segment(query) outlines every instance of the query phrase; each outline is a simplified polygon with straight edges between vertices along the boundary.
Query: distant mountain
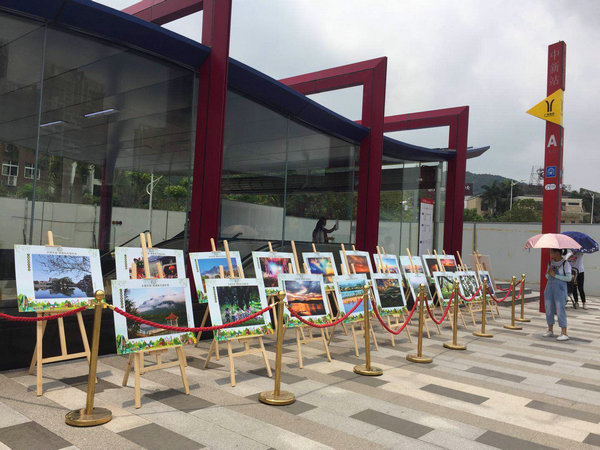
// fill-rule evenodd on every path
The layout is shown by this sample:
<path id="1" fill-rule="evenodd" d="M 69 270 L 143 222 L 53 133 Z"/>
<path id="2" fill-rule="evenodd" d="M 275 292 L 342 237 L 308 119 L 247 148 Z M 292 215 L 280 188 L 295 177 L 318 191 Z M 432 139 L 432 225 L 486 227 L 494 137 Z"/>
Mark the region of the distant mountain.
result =
<path id="1" fill-rule="evenodd" d="M 477 174 L 466 171 L 466 176 L 465 183 L 473 183 L 473 195 L 477 195 L 483 192 L 483 185 L 492 185 L 495 180 L 498 183 L 502 183 L 505 181 L 510 181 L 511 179 L 503 176 L 490 174 Z"/>

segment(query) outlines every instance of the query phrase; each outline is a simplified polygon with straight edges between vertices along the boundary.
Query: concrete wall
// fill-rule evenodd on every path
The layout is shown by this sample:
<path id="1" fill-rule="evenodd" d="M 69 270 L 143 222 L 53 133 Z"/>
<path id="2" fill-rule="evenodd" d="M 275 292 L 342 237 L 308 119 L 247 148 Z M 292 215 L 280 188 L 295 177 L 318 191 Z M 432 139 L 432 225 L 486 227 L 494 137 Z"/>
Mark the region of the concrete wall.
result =
<path id="1" fill-rule="evenodd" d="M 471 254 L 474 247 L 482 254 L 491 255 L 492 269 L 496 278 L 502 280 L 509 280 L 512 275 L 519 276 L 523 273 L 527 274 L 527 282 L 534 287 L 539 287 L 540 267 L 540 250 L 535 249 L 529 250 L 523 249 L 526 240 L 532 236 L 541 233 L 541 224 L 537 223 L 465 223 L 463 231 L 463 255 Z M 600 252 L 584 256 L 585 275 L 585 293 L 594 296 L 600 296 Z M 598 241 L 600 237 L 600 224 L 562 224 L 562 231 L 580 231 L 586 233 Z"/>

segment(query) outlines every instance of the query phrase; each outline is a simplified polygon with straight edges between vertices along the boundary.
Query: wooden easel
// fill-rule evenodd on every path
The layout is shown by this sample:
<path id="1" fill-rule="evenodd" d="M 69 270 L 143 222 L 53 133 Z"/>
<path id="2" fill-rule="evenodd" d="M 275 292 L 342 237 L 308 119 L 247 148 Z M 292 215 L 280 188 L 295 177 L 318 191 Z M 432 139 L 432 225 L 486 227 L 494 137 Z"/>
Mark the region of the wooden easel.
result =
<path id="1" fill-rule="evenodd" d="M 387 319 L 388 327 L 391 329 L 396 326 L 400 327 L 402 325 L 399 321 L 400 316 L 403 322 L 406 320 L 403 311 L 400 313 L 386 314 L 383 316 Z M 377 273 L 390 273 L 388 267 L 383 265 L 382 255 L 385 255 L 385 250 L 381 247 L 377 246 L 377 251 L 379 259 L 380 264 L 376 266 Z M 410 334 L 408 324 L 407 324 L 404 329 L 406 332 L 409 342 L 412 343 L 412 338 Z M 389 333 L 391 341 L 392 347 L 395 347 L 395 334 Z M 376 288 L 375 283 L 374 281 L 372 286 L 373 292 Z M 402 283 L 401 274 L 398 275 L 400 279 L 400 283 Z M 395 324 L 392 323 L 392 318 L 395 318 Z M 402 286 L 399 288 L 402 289 Z"/>
<path id="2" fill-rule="evenodd" d="M 268 376 L 272 377 L 270 365 L 261 334 L 261 335 L 244 336 L 229 338 L 226 340 L 227 344 L 227 350 L 229 359 L 230 377 L 231 384 L 234 388 L 236 385 L 234 358 L 257 353 L 261 353 L 263 357 Z M 207 368 L 214 351 L 218 356 L 218 330 L 217 330 L 209 348 L 204 367 Z M 223 241 L 228 265 L 229 274 L 230 278 L 236 278 L 233 267 L 227 241 Z M 244 349 L 240 352 L 233 352 L 232 341 L 236 341 L 243 344 Z M 256 339 L 258 342 L 258 348 L 250 348 L 250 341 Z M 222 266 L 220 266 L 220 274 L 221 278 L 225 278 Z M 239 271 L 240 278 L 244 278 L 243 271 L 240 266 Z M 208 303 L 207 310 L 208 312 Z"/>
<path id="3" fill-rule="evenodd" d="M 424 318 L 424 327 L 428 338 L 431 338 L 428 323 L 432 319 L 427 315 L 425 313 Z M 412 256 L 409 248 L 406 248 L 407 252 L 411 265 L 411 272 L 414 273 L 418 273 L 417 267 L 413 263 L 413 258 Z M 434 322 L 434 324 L 437 328 L 438 332 L 438 334 L 441 334 L 441 330 L 438 324 Z M 410 286 L 407 286 L 407 290 L 408 290 L 410 294 Z M 425 276 L 425 271 L 423 268 L 423 272 Z M 426 289 L 429 289 L 428 285 Z M 414 299 L 415 302 L 418 299 Z"/>
<path id="4" fill-rule="evenodd" d="M 476 325 L 476 321 L 474 313 L 481 312 L 483 306 L 482 305 L 483 300 L 481 295 L 478 300 L 476 299 L 469 302 L 465 302 L 469 311 L 470 315 L 471 315 L 474 326 Z M 461 255 L 457 250 L 457 254 L 459 262 L 458 268 L 462 271 L 469 271 L 468 266 L 464 264 Z M 492 309 L 491 304 L 490 307 L 485 310 L 491 315 L 493 320 L 496 321 L 494 313 Z M 488 303 L 489 306 L 489 300 Z"/>
<path id="5" fill-rule="evenodd" d="M 326 356 L 329 362 L 332 362 L 332 360 L 329 349 L 327 336 L 325 332 L 326 328 L 320 328 L 320 336 L 313 336 L 313 327 L 303 324 L 294 327 L 296 331 L 296 338 L 298 362 L 299 368 L 302 369 L 303 365 L 302 344 L 305 345 L 316 340 L 321 340 L 324 346 Z M 305 274 L 310 274 L 309 267 L 305 264 L 303 264 Z M 332 312 L 328 297 L 323 300 L 328 302 L 329 310 Z M 304 332 L 306 328 L 308 331 L 308 338 Z"/>
<path id="6" fill-rule="evenodd" d="M 205 303 L 206 306 L 200 326 L 200 327 L 204 327 L 208 319 L 209 315 L 209 309 L 208 302 Z M 220 356 L 219 347 L 218 340 L 215 344 L 215 349 L 216 361 L 220 360 Z M 217 251 L 214 238 L 210 238 L 211 248 L 212 251 L 215 252 Z M 200 339 L 202 332 L 198 332 L 196 338 L 196 342 L 195 347 L 197 348 L 200 343 Z M 224 278 L 224 275 L 220 269 L 220 274 L 221 278 Z M 240 266 L 239 271 L 242 274 L 242 270 Z M 228 250 L 228 243 L 227 248 Z"/>
<path id="7" fill-rule="evenodd" d="M 479 271 L 486 271 L 486 269 L 481 262 L 479 253 L 475 249 L 473 253 L 474 254 L 476 263 L 476 269 L 478 281 L 482 282 L 479 276 Z M 491 296 L 488 302 L 490 309 L 494 308 L 500 319 L 502 319 L 499 308 L 497 303 L 491 299 Z M 492 287 L 496 286 L 495 285 L 494 281 L 490 272 L 488 270 L 488 274 L 492 283 Z"/>
<path id="8" fill-rule="evenodd" d="M 90 361 L 90 352 L 89 343 L 81 312 L 76 313 L 76 314 L 83 344 L 84 351 L 76 353 L 68 353 L 66 339 L 64 324 L 64 319 L 61 317 L 57 319 L 61 352 L 61 355 L 43 358 L 43 339 L 46 329 L 47 321 L 37 321 L 36 326 L 36 342 L 28 374 L 32 375 L 36 370 L 36 390 L 37 396 L 43 395 L 43 365 L 49 363 L 70 360 L 85 357 Z M 54 310 L 50 311 L 36 311 L 37 317 L 42 317 L 46 315 L 52 315 L 63 312 L 65 310 Z M 52 231 L 47 231 L 48 247 L 55 247 Z"/>
<path id="9" fill-rule="evenodd" d="M 135 381 L 135 408 L 141 408 L 141 376 L 146 373 L 162 369 L 179 366 L 181 374 L 185 394 L 189 395 L 189 386 L 185 368 L 187 365 L 187 359 L 182 345 L 172 346 L 176 350 L 177 360 L 164 363 L 161 356 L 170 348 L 162 348 L 142 350 L 136 352 L 130 353 L 122 384 L 123 386 L 127 385 L 130 372 L 133 364 Z M 152 248 L 150 234 L 140 233 L 140 237 L 144 267 L 145 279 L 152 279 L 149 265 L 147 248 Z M 156 359 L 156 363 L 150 366 L 145 366 L 145 354 L 154 355 Z M 159 278 L 164 278 L 161 265 L 158 263 L 158 270 Z M 149 245 L 146 244 L 147 240 Z"/>
<path id="10" fill-rule="evenodd" d="M 441 267 L 441 271 L 444 273 L 447 273 L 445 267 L 441 262 L 439 256 L 435 250 L 434 249 L 434 253 L 438 262 L 438 266 Z M 440 309 L 443 315 L 444 309 L 444 299 L 439 297 L 439 296 L 436 289 L 436 296 L 438 296 L 439 303 Z M 464 327 L 467 328 L 465 320 L 461 310 L 460 311 L 460 308 L 457 309 L 458 313 L 458 317 L 460 317 Z M 449 310 L 449 315 L 453 317 L 454 312 L 454 308 L 451 307 Z M 454 301 L 459 301 L 460 299 L 456 298 L 458 299 L 454 299 Z"/>

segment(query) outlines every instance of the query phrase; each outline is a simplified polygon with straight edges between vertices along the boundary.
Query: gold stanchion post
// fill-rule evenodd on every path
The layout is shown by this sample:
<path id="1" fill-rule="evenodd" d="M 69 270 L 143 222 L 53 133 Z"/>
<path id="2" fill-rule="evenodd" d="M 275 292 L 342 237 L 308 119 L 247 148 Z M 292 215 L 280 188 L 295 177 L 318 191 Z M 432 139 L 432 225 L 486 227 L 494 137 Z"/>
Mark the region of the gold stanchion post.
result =
<path id="1" fill-rule="evenodd" d="M 481 331 L 474 331 L 473 334 L 475 336 L 488 338 L 492 338 L 494 336 L 490 333 L 486 333 L 485 328 L 486 320 L 487 298 L 487 292 L 488 288 L 487 285 L 487 281 L 484 277 L 482 291 L 483 289 L 482 302 L 482 316 Z"/>
<path id="2" fill-rule="evenodd" d="M 408 361 L 418 363 L 430 363 L 433 361 L 431 357 L 425 356 L 422 353 L 423 330 L 424 318 L 424 309 L 425 307 L 424 302 L 426 298 L 425 291 L 425 285 L 421 283 L 418 296 L 416 301 L 419 302 L 419 316 L 418 335 L 418 339 L 417 354 L 409 354 L 405 357 Z"/>
<path id="3" fill-rule="evenodd" d="M 112 418 L 112 412 L 106 408 L 94 407 L 94 401 L 99 345 L 101 323 L 103 304 L 102 302 L 105 297 L 104 291 L 95 291 L 93 336 L 89 368 L 88 385 L 86 404 L 85 408 L 71 411 L 65 416 L 65 423 L 72 426 L 82 427 L 97 426 L 109 422 Z"/>
<path id="4" fill-rule="evenodd" d="M 466 344 L 459 344 L 457 341 L 458 314 L 459 310 L 459 298 L 458 293 L 459 287 L 459 283 L 456 279 L 454 283 L 453 303 L 453 333 L 452 342 L 445 342 L 443 345 L 445 348 L 453 350 L 466 350 Z"/>
<path id="5" fill-rule="evenodd" d="M 281 391 L 281 377 L 282 355 L 282 348 L 284 336 L 283 313 L 283 301 L 285 297 L 285 292 L 281 291 L 278 293 L 277 314 L 277 325 L 276 360 L 276 364 L 274 386 L 274 391 L 264 391 L 259 394 L 259 401 L 266 404 L 278 406 L 288 405 L 294 403 L 296 399 L 293 393 L 286 391 Z"/>
<path id="6" fill-rule="evenodd" d="M 520 330 L 523 328 L 520 326 L 515 325 L 515 313 L 516 291 L 516 278 L 514 275 L 512 278 L 512 286 L 511 284 L 512 291 L 511 314 L 511 323 L 510 325 L 504 324 L 504 328 L 512 330 Z"/>
<path id="7" fill-rule="evenodd" d="M 364 319 L 365 347 L 365 364 L 357 365 L 353 369 L 356 374 L 367 376 L 379 376 L 383 374 L 383 372 L 381 368 L 371 366 L 370 351 L 370 330 L 369 297 L 369 286 L 365 285 L 363 288 L 363 299 Z"/>
<path id="8" fill-rule="evenodd" d="M 524 317 L 525 311 L 524 313 L 525 301 L 525 283 L 526 275 L 522 273 L 521 285 L 522 293 L 521 297 L 521 301 L 520 318 L 516 318 L 514 319 L 518 322 L 530 322 L 531 320 L 527 318 Z"/>

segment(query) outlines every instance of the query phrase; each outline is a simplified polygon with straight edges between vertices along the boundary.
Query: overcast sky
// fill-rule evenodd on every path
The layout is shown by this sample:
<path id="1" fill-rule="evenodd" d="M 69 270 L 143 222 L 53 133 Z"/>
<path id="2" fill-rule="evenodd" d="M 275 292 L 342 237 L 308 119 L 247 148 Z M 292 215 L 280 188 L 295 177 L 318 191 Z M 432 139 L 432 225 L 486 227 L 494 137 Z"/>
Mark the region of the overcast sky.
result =
<path id="1" fill-rule="evenodd" d="M 467 169 L 477 173 L 493 173 L 528 181 L 533 166 L 543 166 L 544 122 L 524 112 L 546 97 L 547 46 L 562 39 L 567 43 L 567 61 L 564 117 L 565 135 L 565 183 L 600 191 L 600 156 L 595 135 L 600 119 L 600 59 L 597 52 L 600 39 L 600 0 L 515 0 L 493 1 L 469 0 L 437 1 L 371 0 L 233 0 L 231 56 L 275 78 L 281 78 L 382 56 L 388 56 L 386 114 L 390 115 L 465 105 L 470 105 L 469 146 L 491 145 L 491 149 L 483 156 L 469 161 Z M 340 92 L 313 96 L 318 102 L 352 119 L 360 119 L 361 88 L 352 88 Z M 447 147 L 447 128 L 391 133 L 395 138 L 415 144 L 436 147 Z M 199 13 L 166 25 L 170 29 L 200 42 L 202 18 Z M 101 0 L 105 4 L 120 9 L 137 2 L 129 0 Z"/>

